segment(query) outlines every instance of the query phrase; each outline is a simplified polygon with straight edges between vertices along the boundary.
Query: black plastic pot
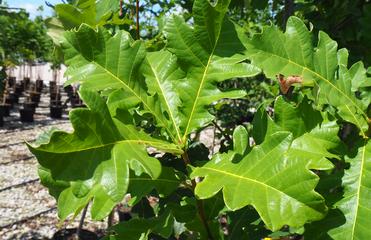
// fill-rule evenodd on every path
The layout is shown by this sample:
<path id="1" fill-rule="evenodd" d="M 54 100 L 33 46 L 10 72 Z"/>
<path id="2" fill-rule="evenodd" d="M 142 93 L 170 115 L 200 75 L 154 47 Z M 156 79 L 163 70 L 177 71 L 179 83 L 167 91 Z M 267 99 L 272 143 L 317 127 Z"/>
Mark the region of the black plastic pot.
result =
<path id="1" fill-rule="evenodd" d="M 80 232 L 79 236 L 76 235 L 77 229 L 75 228 L 72 228 L 68 229 L 63 229 L 56 232 L 53 236 L 52 240 L 66 240 L 71 239 L 90 240 L 98 240 L 98 237 L 96 233 L 86 230 L 81 229 Z"/>
<path id="2" fill-rule="evenodd" d="M 76 104 L 72 105 L 72 108 L 86 108 L 87 106 L 85 104 L 81 103 L 80 104 Z"/>
<path id="3" fill-rule="evenodd" d="M 34 110 L 31 108 L 24 108 L 19 110 L 20 112 L 20 120 L 23 122 L 33 122 L 34 120 Z"/>
<path id="4" fill-rule="evenodd" d="M 62 118 L 63 108 L 61 105 L 51 105 L 50 108 L 50 117 L 53 118 L 58 119 Z"/>
<path id="5" fill-rule="evenodd" d="M 3 115 L 0 111 L 0 127 L 3 127 L 4 124 Z"/>
<path id="6" fill-rule="evenodd" d="M 30 92 L 30 99 L 31 101 L 37 103 L 37 105 L 40 101 L 40 97 L 42 95 L 38 92 Z"/>
<path id="7" fill-rule="evenodd" d="M 50 105 L 53 106 L 62 106 L 62 101 L 60 100 L 50 100 Z"/>
<path id="8" fill-rule="evenodd" d="M 16 77 L 8 77 L 8 81 L 9 87 L 13 87 L 16 83 Z"/>
<path id="9" fill-rule="evenodd" d="M 4 123 L 3 116 L 4 118 L 3 113 L 3 109 L 0 108 L 0 127 L 3 127 Z"/>
<path id="10" fill-rule="evenodd" d="M 35 110 L 37 106 L 38 105 L 34 102 L 24 102 L 23 104 L 23 108 L 28 109 L 32 109 L 33 111 L 34 113 L 35 111 Z"/>
<path id="11" fill-rule="evenodd" d="M 15 104 L 18 104 L 19 102 L 19 95 L 15 94 L 17 93 L 13 93 L 11 94 L 13 98 Z"/>
<path id="12" fill-rule="evenodd" d="M 55 92 L 57 88 L 57 85 L 55 81 L 50 81 L 49 84 L 49 92 Z"/>
<path id="13" fill-rule="evenodd" d="M 23 81 L 24 89 L 27 89 L 30 84 L 30 78 L 28 77 L 24 77 Z"/>
<path id="14" fill-rule="evenodd" d="M 0 111 L 2 112 L 2 116 L 9 116 L 10 114 L 11 105 L 6 103 L 4 104 L 0 104 Z"/>
<path id="15" fill-rule="evenodd" d="M 5 103 L 10 105 L 10 108 L 13 108 L 15 101 L 14 96 L 10 95 L 8 95 L 5 99 Z"/>
<path id="16" fill-rule="evenodd" d="M 51 92 L 50 95 L 50 100 L 61 100 L 61 95 L 59 92 L 58 94 L 55 92 Z"/>
<path id="17" fill-rule="evenodd" d="M 19 97 L 21 95 L 24 90 L 24 88 L 23 84 L 16 84 L 15 89 L 15 95 L 16 93 Z"/>
<path id="18" fill-rule="evenodd" d="M 13 108 L 14 104 L 17 104 L 19 100 L 18 94 L 17 96 L 15 93 L 9 93 L 6 98 L 6 103 L 10 104 Z"/>
<path id="19" fill-rule="evenodd" d="M 36 90 L 39 92 L 41 92 L 43 88 L 43 80 L 39 79 L 37 80 L 36 81 Z"/>
<path id="20" fill-rule="evenodd" d="M 74 93 L 73 92 L 73 87 L 70 85 L 64 87 L 64 91 L 68 94 Z"/>
<path id="21" fill-rule="evenodd" d="M 78 96 L 76 96 L 71 98 L 70 99 L 70 100 L 72 108 L 77 108 L 86 107 Z"/>

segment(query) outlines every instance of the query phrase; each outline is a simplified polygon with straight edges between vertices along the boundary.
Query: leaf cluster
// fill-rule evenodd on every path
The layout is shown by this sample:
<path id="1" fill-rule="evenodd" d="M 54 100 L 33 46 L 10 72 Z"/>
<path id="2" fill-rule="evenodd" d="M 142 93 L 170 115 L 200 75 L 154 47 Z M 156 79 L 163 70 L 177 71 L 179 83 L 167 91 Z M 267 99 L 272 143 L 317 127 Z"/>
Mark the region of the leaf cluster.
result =
<path id="1" fill-rule="evenodd" d="M 80 83 L 79 93 L 88 108 L 74 110 L 69 113 L 74 132 L 50 131 L 28 148 L 38 158 L 40 179 L 58 201 L 58 213 L 61 220 L 77 215 L 91 201 L 91 217 L 100 221 L 119 205 L 128 205 L 131 209 L 132 219 L 112 227 L 108 239 L 259 239 L 268 235 L 275 237 L 299 233 L 311 239 L 362 239 L 371 236 L 369 226 L 370 172 L 371 150 L 369 140 L 370 79 L 361 61 L 347 67 L 348 52 L 344 49 L 337 49 L 337 44 L 325 32 L 320 32 L 316 44 L 313 34 L 299 18 L 292 17 L 288 20 L 285 33 L 275 26 L 264 27 L 262 32 L 250 37 L 228 15 L 230 1 L 196 0 L 192 6 L 193 21 L 185 21 L 182 16 L 173 15 L 168 18 L 162 32 L 167 44 L 159 51 L 148 51 L 144 40 L 134 40 L 128 31 L 103 27 L 95 18 L 77 18 L 74 26 L 68 26 L 60 16 L 62 38 L 54 31 L 58 43 L 63 52 L 69 78 L 67 84 Z M 289 94 L 282 94 L 272 97 L 272 101 L 258 108 L 248 129 L 241 125 L 236 127 L 231 135 L 229 150 L 213 153 L 193 136 L 215 121 L 216 117 L 209 110 L 212 104 L 239 99 L 254 94 L 243 87 L 223 88 L 231 79 L 255 77 L 262 73 L 268 78 L 297 76 L 301 83 Z M 90 3 L 91 14 L 97 14 L 96 5 Z M 272 111 L 268 112 L 266 105 L 272 105 Z"/>

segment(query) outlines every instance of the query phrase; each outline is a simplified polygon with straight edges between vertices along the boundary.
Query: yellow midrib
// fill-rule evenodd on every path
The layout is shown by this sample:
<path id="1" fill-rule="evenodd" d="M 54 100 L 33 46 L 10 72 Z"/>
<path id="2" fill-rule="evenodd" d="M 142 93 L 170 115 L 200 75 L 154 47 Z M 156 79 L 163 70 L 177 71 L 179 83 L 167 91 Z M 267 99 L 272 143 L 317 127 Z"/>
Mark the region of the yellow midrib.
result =
<path id="1" fill-rule="evenodd" d="M 190 116 L 188 120 L 186 128 L 183 136 L 182 139 L 183 142 L 186 142 L 186 137 L 187 137 L 190 125 L 191 122 L 194 114 L 197 103 L 206 77 L 209 66 L 211 62 L 211 59 L 213 55 L 215 48 L 216 45 L 215 45 L 213 50 L 209 57 L 208 61 L 206 66 L 202 77 L 201 82 L 198 89 L 195 100 L 193 104 Z"/>
<path id="2" fill-rule="evenodd" d="M 208 59 L 207 65 L 205 66 L 205 70 L 204 70 L 200 85 L 199 86 L 194 103 L 192 107 L 191 113 L 189 118 L 187 124 L 184 134 L 182 138 L 183 142 L 185 142 L 187 137 L 191 121 L 192 121 L 193 116 L 199 97 L 200 93 L 204 83 L 208 70 L 211 63 L 211 60 L 213 56 L 217 45 L 219 40 L 221 28 L 220 28 L 217 36 L 215 42 L 215 44 L 210 55 Z M 203 64 L 202 66 L 204 66 Z"/>
<path id="3" fill-rule="evenodd" d="M 367 120 L 367 116 L 364 112 L 351 98 L 338 88 L 332 83 L 327 79 L 321 75 L 314 71 L 308 68 L 290 60 L 290 59 L 277 55 L 273 53 L 268 52 L 261 50 L 257 50 L 268 54 L 285 60 L 290 63 L 299 67 L 303 69 L 303 72 L 306 71 L 310 73 L 311 73 L 324 81 L 332 87 L 351 102 L 361 113 Z M 353 112 L 352 115 L 354 115 Z"/>
<path id="4" fill-rule="evenodd" d="M 174 138 L 174 137 L 171 131 L 166 123 L 162 121 L 162 118 L 157 115 L 155 111 L 154 111 L 149 107 L 144 99 L 140 96 L 124 82 L 101 65 L 95 61 L 90 61 L 100 67 L 102 69 L 109 75 L 117 81 L 127 89 L 136 97 L 140 100 L 147 109 L 151 111 L 151 113 L 155 116 L 157 120 L 161 121 L 162 124 L 171 136 L 173 140 Z"/>
<path id="5" fill-rule="evenodd" d="M 212 171 L 235 178 L 243 180 L 252 182 L 265 187 L 266 188 L 270 189 L 279 193 L 283 195 L 287 196 L 291 199 L 293 199 L 297 202 L 298 202 L 302 205 L 304 205 L 311 209 L 312 209 L 316 212 L 319 212 L 316 209 L 304 204 L 291 196 L 280 190 L 264 183 L 265 182 L 261 182 L 254 179 L 239 175 L 229 172 L 220 170 L 218 169 L 206 167 L 202 167 L 201 169 L 205 169 L 211 171 Z"/>
<path id="6" fill-rule="evenodd" d="M 153 67 L 148 60 L 149 66 L 150 64 L 151 69 L 155 76 L 155 78 L 162 93 L 163 98 L 165 102 L 167 108 L 169 112 L 170 116 L 171 119 L 173 124 L 176 131 L 177 136 L 180 143 L 182 144 L 182 139 L 180 135 L 179 128 L 176 124 L 174 116 L 172 112 L 169 104 L 166 98 L 165 97 L 164 91 L 161 84 L 158 76 L 156 72 L 153 68 Z"/>
<path id="7" fill-rule="evenodd" d="M 364 164 L 366 148 L 367 147 L 366 140 L 364 145 L 362 155 L 361 162 L 361 166 L 359 180 L 356 196 L 356 205 L 355 218 L 352 228 L 351 236 L 353 240 L 354 238 L 354 234 L 357 220 L 357 216 L 359 207 L 360 189 L 362 184 L 362 176 Z"/>
<path id="8" fill-rule="evenodd" d="M 166 148 L 164 147 L 165 143 L 161 143 L 153 141 L 141 140 L 122 140 L 113 142 L 110 143 L 102 144 L 94 146 L 84 148 L 73 151 L 57 152 L 48 151 L 43 149 L 40 150 L 40 148 L 38 151 L 46 152 L 48 153 L 63 154 L 81 152 L 95 149 L 107 147 L 113 145 L 124 143 L 133 143 L 147 145 L 160 148 L 158 149 L 160 149 L 166 150 L 165 149 L 174 151 L 175 152 L 180 152 L 180 149 L 176 148 L 172 148 L 168 147 Z"/>

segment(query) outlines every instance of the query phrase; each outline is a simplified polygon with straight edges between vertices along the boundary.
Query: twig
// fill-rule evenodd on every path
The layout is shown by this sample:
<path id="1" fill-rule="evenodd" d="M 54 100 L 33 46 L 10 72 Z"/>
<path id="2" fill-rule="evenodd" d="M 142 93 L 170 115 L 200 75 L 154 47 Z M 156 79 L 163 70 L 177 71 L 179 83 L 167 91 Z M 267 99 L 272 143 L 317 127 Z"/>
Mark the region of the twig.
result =
<path id="1" fill-rule="evenodd" d="M 83 210 L 79 224 L 78 228 L 77 229 L 76 233 L 79 239 L 80 239 L 80 235 L 83 225 L 84 221 L 87 211 L 89 204 L 90 203 L 88 203 Z"/>
<path id="2" fill-rule="evenodd" d="M 13 7 L 0 6 L 0 9 L 13 10 L 27 10 L 25 8 L 21 8 Z"/>
<path id="3" fill-rule="evenodd" d="M 114 211 L 114 209 L 113 209 L 108 216 L 107 222 L 107 226 L 108 228 L 112 227 L 113 223 Z"/>
<path id="4" fill-rule="evenodd" d="M 139 17 L 139 0 L 136 0 L 136 30 L 137 38 L 139 41 L 140 37 L 140 32 Z"/>
<path id="5" fill-rule="evenodd" d="M 198 214 L 200 217 L 202 223 L 207 233 L 208 237 L 209 240 L 213 240 L 213 237 L 210 229 L 208 225 L 206 216 L 202 200 L 198 200 L 196 199 L 197 208 Z M 182 158 L 186 166 L 191 163 L 188 156 L 187 152 L 185 152 L 182 154 Z M 191 181 L 192 185 L 192 189 L 194 193 L 194 191 L 197 183 L 196 183 L 195 179 L 192 179 Z"/>
<path id="6" fill-rule="evenodd" d="M 289 17 L 293 15 L 294 11 L 294 4 L 293 0 L 285 0 L 284 3 L 284 14 L 282 24 L 283 29 L 287 28 L 286 27 L 286 24 Z"/>

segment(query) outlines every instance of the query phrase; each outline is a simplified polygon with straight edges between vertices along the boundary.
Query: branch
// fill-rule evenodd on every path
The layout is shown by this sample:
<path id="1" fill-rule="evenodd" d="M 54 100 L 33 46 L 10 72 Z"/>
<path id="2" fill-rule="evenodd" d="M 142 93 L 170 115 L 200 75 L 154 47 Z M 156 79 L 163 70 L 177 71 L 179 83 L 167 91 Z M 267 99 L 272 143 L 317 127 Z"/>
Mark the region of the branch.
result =
<path id="1" fill-rule="evenodd" d="M 137 38 L 139 41 L 140 37 L 139 18 L 139 0 L 136 0 L 136 28 Z"/>
<path id="2" fill-rule="evenodd" d="M 206 231 L 208 236 L 208 240 L 213 240 L 213 237 L 211 231 L 207 222 L 207 220 L 203 204 L 203 201 L 201 200 L 196 199 L 197 208 L 198 214 L 204 227 Z M 182 153 L 182 158 L 186 166 L 191 163 L 189 159 L 188 155 L 186 151 L 184 151 L 183 155 Z M 191 181 L 192 185 L 192 189 L 194 193 L 194 191 L 197 183 L 196 183 L 195 179 L 192 179 Z"/>
<path id="3" fill-rule="evenodd" d="M 26 10 L 23 8 L 11 7 L 1 6 L 0 5 L 0 9 L 11 10 Z"/>

